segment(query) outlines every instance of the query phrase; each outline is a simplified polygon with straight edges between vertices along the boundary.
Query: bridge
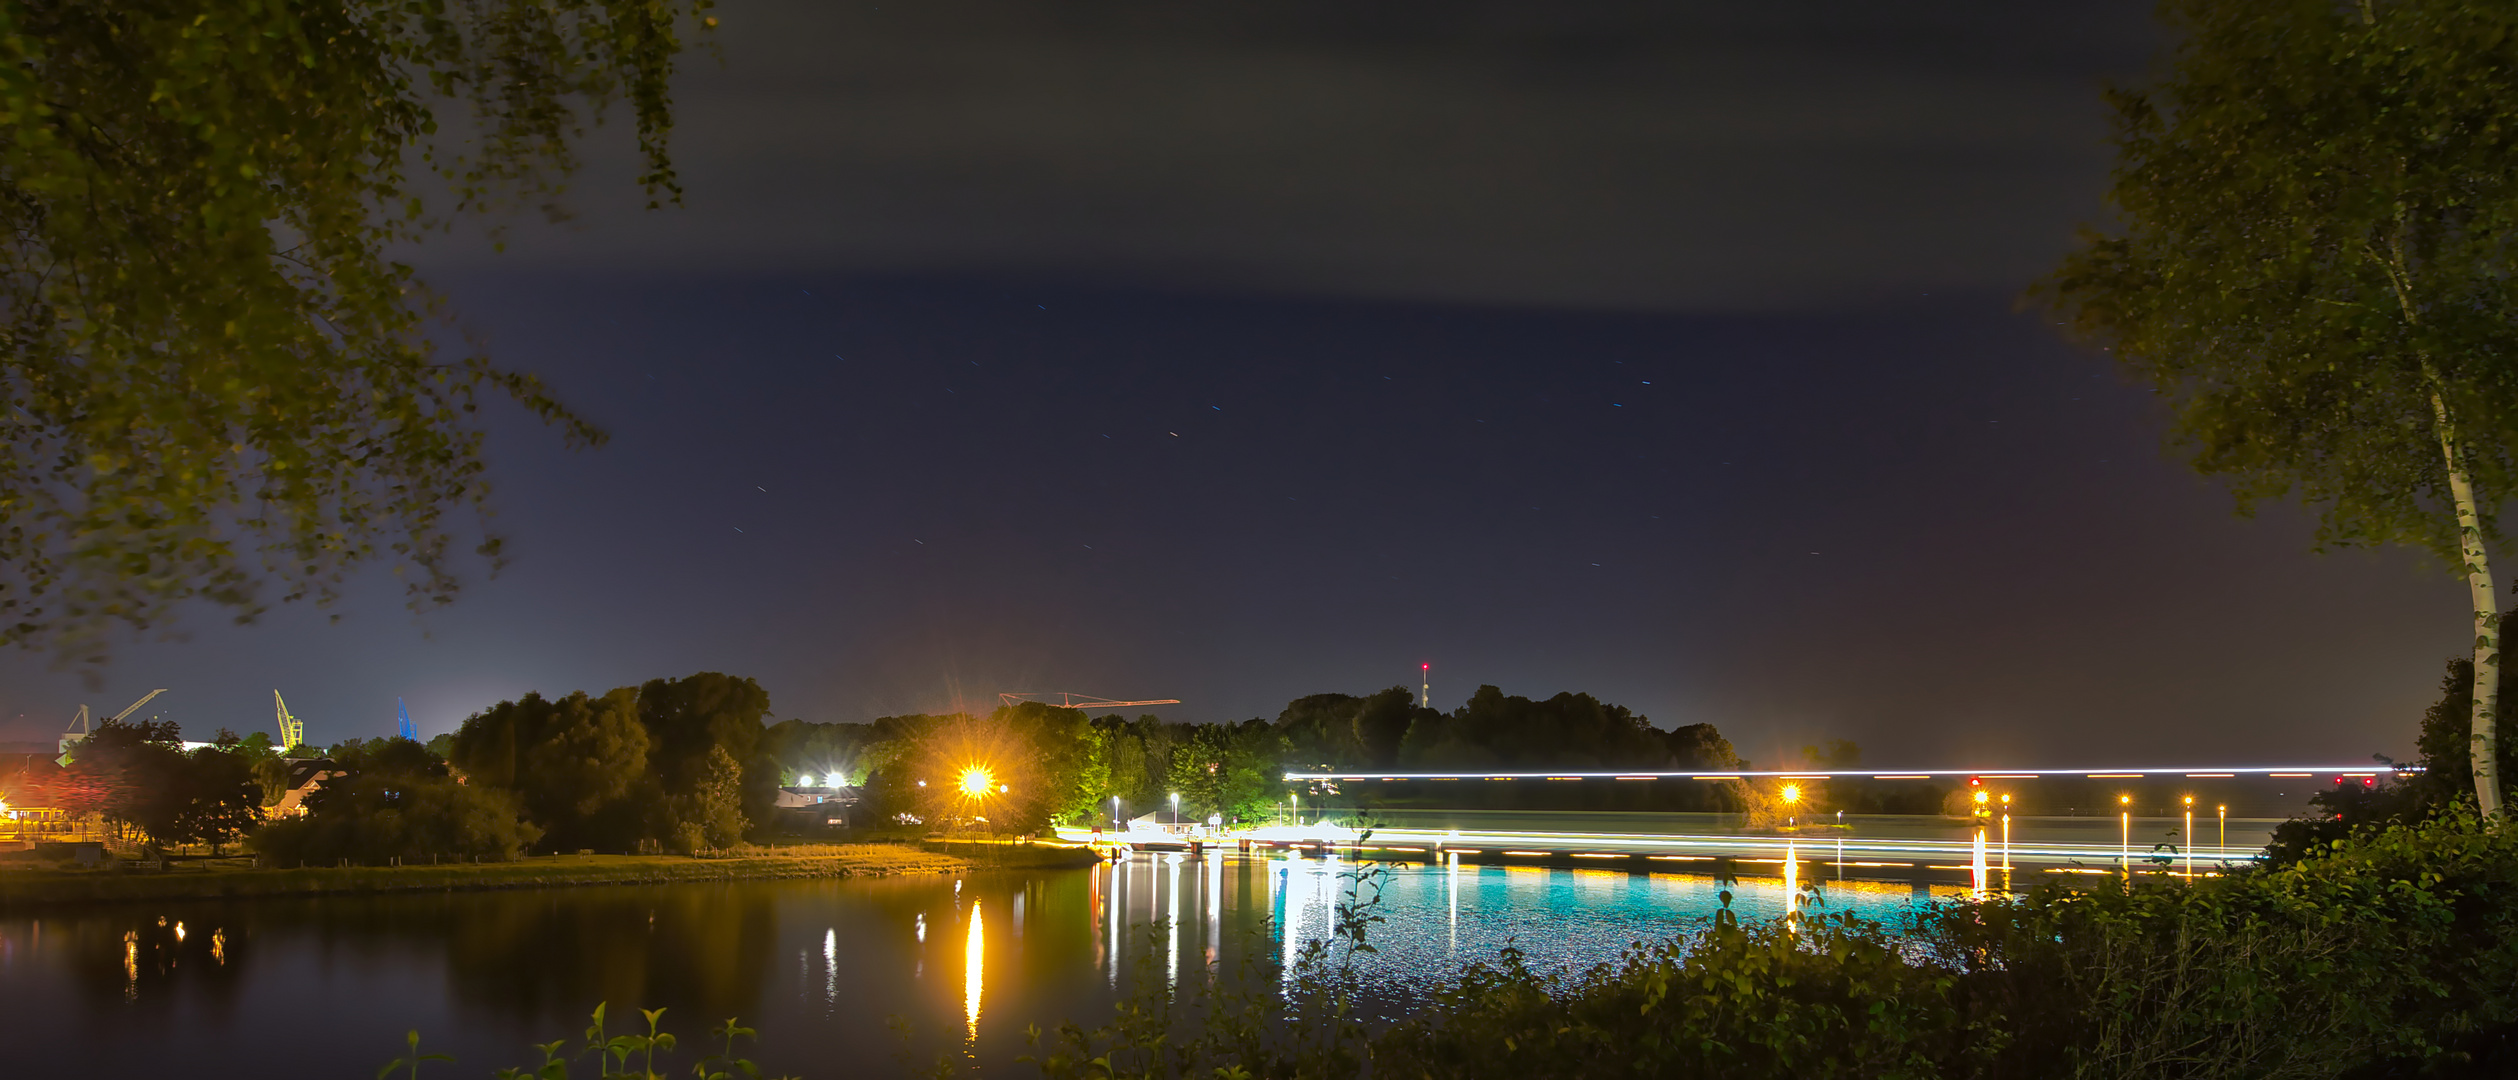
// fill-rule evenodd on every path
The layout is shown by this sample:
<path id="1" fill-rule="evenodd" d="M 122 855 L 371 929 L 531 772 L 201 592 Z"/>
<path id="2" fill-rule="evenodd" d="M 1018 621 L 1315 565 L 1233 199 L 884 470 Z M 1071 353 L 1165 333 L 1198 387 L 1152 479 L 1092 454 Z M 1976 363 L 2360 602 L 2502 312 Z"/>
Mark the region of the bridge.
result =
<path id="1" fill-rule="evenodd" d="M 1964 873 L 1983 888 L 1989 876 L 2022 873 L 2120 873 L 2203 874 L 2257 858 L 2274 825 L 2305 808 L 2308 795 L 2337 784 L 2371 785 L 2400 769 L 2354 764 L 2015 769 L 1653 771 L 1649 770 L 1287 771 L 1284 780 L 1311 785 L 1313 803 L 1245 836 L 1256 850 L 1337 851 L 1390 860 L 1700 872 L 1716 869 L 1791 877 L 1932 877 Z M 1977 794 L 1974 817 L 1901 814 L 1792 813 L 1786 804 L 1770 828 L 1727 827 L 1722 815 L 1640 811 L 1480 809 L 1461 804 L 1515 800 L 1532 785 L 1738 782 L 1752 785 L 1789 804 L 1834 784 L 1868 787 L 1937 780 Z M 1466 799 L 1472 789 L 1455 785 L 1515 784 Z M 1405 804 L 1358 811 L 1354 801 Z M 1349 828 L 1368 815 L 1369 836 Z"/>

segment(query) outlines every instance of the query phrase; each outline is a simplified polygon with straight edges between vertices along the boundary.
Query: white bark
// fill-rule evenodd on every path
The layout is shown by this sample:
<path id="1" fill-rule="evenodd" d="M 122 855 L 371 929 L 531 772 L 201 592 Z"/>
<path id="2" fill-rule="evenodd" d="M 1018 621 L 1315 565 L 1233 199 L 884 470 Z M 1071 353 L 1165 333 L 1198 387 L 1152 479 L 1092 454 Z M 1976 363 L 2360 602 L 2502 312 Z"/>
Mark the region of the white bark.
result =
<path id="1" fill-rule="evenodd" d="M 2473 701 L 2469 727 L 2469 746 L 2478 804 L 2486 818 L 2500 814 L 2500 782 L 2497 772 L 2497 706 L 2500 660 L 2497 596 L 2482 532 L 2479 508 L 2460 442 L 2442 396 L 2434 391 L 2432 398 L 2437 432 L 2445 460 L 2457 519 L 2466 576 L 2472 602 L 2474 624 Z"/>

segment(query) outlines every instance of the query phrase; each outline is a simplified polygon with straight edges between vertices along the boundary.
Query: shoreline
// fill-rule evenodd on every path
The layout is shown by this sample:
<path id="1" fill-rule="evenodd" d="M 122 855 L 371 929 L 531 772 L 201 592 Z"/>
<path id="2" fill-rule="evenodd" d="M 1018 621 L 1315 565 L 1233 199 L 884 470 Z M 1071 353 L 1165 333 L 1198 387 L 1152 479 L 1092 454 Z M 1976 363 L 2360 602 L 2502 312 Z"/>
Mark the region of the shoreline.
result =
<path id="1" fill-rule="evenodd" d="M 839 845 L 844 850 L 823 854 L 767 854 L 709 858 L 675 855 L 533 855 L 507 862 L 424 865 L 170 871 L 34 869 L 0 869 L 0 914 L 86 904 L 183 900 L 223 900 L 804 879 L 961 874 L 988 870 L 1077 868 L 1098 860 L 1087 850 L 1051 845 L 989 845 L 981 851 L 976 844 L 927 841 L 914 845 L 888 844 Z"/>

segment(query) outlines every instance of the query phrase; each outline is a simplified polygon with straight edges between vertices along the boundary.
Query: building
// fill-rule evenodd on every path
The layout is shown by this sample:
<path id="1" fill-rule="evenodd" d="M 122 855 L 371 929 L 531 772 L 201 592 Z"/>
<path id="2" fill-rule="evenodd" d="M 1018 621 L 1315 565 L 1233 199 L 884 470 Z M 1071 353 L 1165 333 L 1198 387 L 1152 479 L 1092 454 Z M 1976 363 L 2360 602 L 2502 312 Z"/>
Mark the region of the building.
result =
<path id="1" fill-rule="evenodd" d="M 780 787 L 774 806 L 778 822 L 784 828 L 801 830 L 846 828 L 854 824 L 853 818 L 863 799 L 862 788 L 846 786 L 799 786 Z"/>

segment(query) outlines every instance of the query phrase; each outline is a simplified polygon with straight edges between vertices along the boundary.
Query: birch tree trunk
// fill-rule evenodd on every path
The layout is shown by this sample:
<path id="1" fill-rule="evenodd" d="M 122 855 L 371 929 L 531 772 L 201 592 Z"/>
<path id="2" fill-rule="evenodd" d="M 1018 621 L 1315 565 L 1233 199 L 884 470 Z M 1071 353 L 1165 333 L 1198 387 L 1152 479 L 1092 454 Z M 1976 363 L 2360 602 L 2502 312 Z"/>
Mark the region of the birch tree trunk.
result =
<path id="1" fill-rule="evenodd" d="M 2500 784 L 2497 767 L 2497 706 L 2500 660 L 2497 597 L 2481 527 L 2479 507 L 2458 437 L 2442 396 L 2435 391 L 2431 397 L 2439 441 L 2445 460 L 2457 517 L 2466 577 L 2472 602 L 2474 625 L 2473 689 L 2469 741 L 2473 775 L 2479 807 L 2487 819 L 2500 814 Z"/>

